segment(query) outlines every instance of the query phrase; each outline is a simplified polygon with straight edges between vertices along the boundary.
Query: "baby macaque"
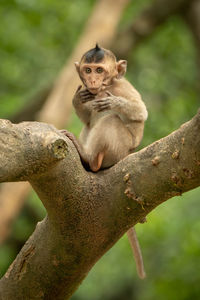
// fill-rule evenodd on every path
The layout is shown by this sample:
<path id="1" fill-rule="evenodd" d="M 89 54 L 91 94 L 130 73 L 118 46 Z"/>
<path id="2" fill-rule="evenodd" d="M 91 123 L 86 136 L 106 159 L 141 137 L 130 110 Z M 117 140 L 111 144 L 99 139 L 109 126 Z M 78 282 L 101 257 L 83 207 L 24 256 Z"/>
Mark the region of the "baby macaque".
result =
<path id="1" fill-rule="evenodd" d="M 123 60 L 117 61 L 115 55 L 108 49 L 100 48 L 97 44 L 96 47 L 90 50 L 83 55 L 80 61 L 75 63 L 77 71 L 85 87 L 79 86 L 73 99 L 73 104 L 80 119 L 85 125 L 82 130 L 78 141 L 71 133 L 65 132 L 66 135 L 72 140 L 78 151 L 84 165 L 89 167 L 91 171 L 96 172 L 102 169 L 110 167 L 134 151 L 134 150 L 140 143 L 143 136 L 144 123 L 148 115 L 146 107 L 142 100 L 140 95 L 136 89 L 123 77 L 126 72 L 127 61 Z M 134 229 L 130 229 L 127 233 L 133 249 L 139 276 L 144 279 L 145 275 L 141 253 Z"/>

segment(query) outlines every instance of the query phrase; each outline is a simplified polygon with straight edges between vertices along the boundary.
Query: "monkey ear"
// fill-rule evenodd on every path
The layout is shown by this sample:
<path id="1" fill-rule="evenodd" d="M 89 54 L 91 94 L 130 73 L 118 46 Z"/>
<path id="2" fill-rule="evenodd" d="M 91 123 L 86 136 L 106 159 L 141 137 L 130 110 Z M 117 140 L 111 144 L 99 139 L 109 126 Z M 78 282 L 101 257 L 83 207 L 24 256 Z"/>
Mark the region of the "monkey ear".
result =
<path id="1" fill-rule="evenodd" d="M 117 70 L 118 72 L 117 79 L 119 79 L 123 77 L 125 75 L 127 67 L 127 61 L 125 60 L 119 60 L 117 63 Z"/>
<path id="2" fill-rule="evenodd" d="M 74 63 L 77 71 L 80 76 L 80 66 L 79 62 L 76 62 Z"/>

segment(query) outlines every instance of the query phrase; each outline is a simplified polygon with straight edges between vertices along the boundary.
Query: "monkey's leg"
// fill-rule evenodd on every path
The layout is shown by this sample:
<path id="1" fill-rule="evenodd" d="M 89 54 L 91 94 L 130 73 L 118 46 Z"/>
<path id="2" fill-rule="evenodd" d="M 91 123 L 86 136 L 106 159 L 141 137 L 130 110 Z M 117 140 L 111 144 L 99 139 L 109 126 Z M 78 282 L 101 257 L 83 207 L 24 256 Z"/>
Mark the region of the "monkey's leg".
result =
<path id="1" fill-rule="evenodd" d="M 101 167 L 104 156 L 104 152 L 99 152 L 95 158 L 91 158 L 91 155 L 87 155 L 84 150 L 81 144 L 72 133 L 66 130 L 61 130 L 61 132 L 65 135 L 72 141 L 78 152 L 80 156 L 81 160 L 85 168 L 91 167 L 90 168 L 93 172 L 97 172 Z"/>
<path id="2" fill-rule="evenodd" d="M 71 140 L 76 148 L 78 152 L 82 162 L 84 166 L 84 167 L 88 168 L 89 167 L 89 163 L 88 158 L 82 146 L 73 134 L 73 133 L 70 132 L 66 130 L 61 130 L 61 132 Z"/>
<path id="3" fill-rule="evenodd" d="M 132 249 L 133 251 L 134 257 L 135 259 L 138 276 L 142 279 L 143 279 L 147 276 L 146 275 L 144 267 L 142 255 L 139 243 L 137 237 L 134 227 L 127 231 L 127 235 Z"/>

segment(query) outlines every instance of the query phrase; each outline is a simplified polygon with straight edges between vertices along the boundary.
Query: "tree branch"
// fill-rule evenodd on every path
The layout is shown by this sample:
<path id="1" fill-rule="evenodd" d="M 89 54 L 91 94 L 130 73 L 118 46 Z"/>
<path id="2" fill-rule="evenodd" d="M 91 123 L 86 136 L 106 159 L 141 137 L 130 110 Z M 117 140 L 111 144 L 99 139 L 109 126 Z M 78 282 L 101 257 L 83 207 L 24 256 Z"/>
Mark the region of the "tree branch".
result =
<path id="1" fill-rule="evenodd" d="M 1 120 L 0 123 L 0 182 L 11 181 L 23 181 L 30 178 L 31 174 L 41 172 L 56 161 L 66 156 L 67 146 L 66 148 L 66 143 L 61 134 L 59 137 L 58 133 L 53 126 L 45 124 L 42 126 L 38 123 L 25 122 L 17 125 L 12 124 L 9 120 Z"/>
<path id="2" fill-rule="evenodd" d="M 78 155 L 72 143 L 52 126 L 41 123 L 23 123 L 15 126 L 6 121 L 1 121 L 0 134 L 0 165 L 1 169 L 0 180 L 29 180 L 47 209 L 48 215 L 42 222 L 38 223 L 35 231 L 23 248 L 0 282 L 0 294 L 4 300 L 11 299 L 69 299 L 73 293 L 95 263 L 129 228 L 137 223 L 159 204 L 176 195 L 181 194 L 200 185 L 200 112 L 192 120 L 184 124 L 178 130 L 138 152 L 130 155 L 111 168 L 97 173 L 88 172 L 83 169 Z"/>

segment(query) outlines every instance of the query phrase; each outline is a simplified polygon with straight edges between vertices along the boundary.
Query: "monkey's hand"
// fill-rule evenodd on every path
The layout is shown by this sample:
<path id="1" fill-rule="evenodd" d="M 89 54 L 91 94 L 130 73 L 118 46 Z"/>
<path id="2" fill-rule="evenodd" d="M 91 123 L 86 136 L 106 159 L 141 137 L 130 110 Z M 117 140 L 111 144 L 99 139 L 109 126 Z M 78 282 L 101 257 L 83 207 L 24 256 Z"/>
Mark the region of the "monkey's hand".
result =
<path id="1" fill-rule="evenodd" d="M 81 91 L 80 92 L 80 99 L 82 103 L 85 103 L 94 99 L 95 97 L 95 95 L 91 93 L 90 92 L 90 91 L 86 89 Z"/>
<path id="2" fill-rule="evenodd" d="M 78 99 L 81 103 L 85 103 L 94 99 L 95 97 L 95 95 L 89 92 L 90 91 L 86 89 L 82 90 L 81 91 L 82 86 L 80 85 L 77 90 L 74 96 L 74 98 Z"/>
<path id="3" fill-rule="evenodd" d="M 106 92 L 106 93 L 108 96 L 107 97 L 94 99 L 92 103 L 93 108 L 98 112 L 101 112 L 106 110 L 110 110 L 114 108 L 119 105 L 120 98 L 116 96 L 115 96 L 111 93 L 110 92 Z"/>

